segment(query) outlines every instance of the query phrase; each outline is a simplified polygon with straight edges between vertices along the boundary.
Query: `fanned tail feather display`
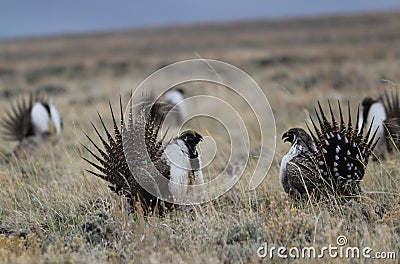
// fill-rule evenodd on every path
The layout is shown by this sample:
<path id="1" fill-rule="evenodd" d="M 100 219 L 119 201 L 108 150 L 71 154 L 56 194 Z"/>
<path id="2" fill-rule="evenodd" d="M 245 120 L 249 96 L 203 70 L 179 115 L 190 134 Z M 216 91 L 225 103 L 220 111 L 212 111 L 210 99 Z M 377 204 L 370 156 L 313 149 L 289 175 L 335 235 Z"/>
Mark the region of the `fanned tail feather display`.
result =
<path id="1" fill-rule="evenodd" d="M 329 109 L 331 117 L 331 122 L 328 121 L 320 103 L 318 101 L 319 112 L 315 109 L 319 125 L 319 129 L 311 117 L 311 119 L 316 136 L 310 129 L 309 131 L 317 147 L 317 151 L 313 153 L 313 157 L 318 165 L 318 170 L 323 179 L 332 187 L 334 191 L 341 195 L 352 195 L 360 193 L 360 189 L 359 184 L 364 175 L 368 160 L 378 140 L 374 140 L 376 135 L 376 129 L 370 140 L 368 140 L 371 132 L 372 124 L 369 128 L 365 136 L 363 136 L 364 126 L 362 126 L 360 130 L 352 123 L 350 106 L 348 103 L 348 117 L 347 128 L 344 120 L 340 102 L 338 102 L 339 113 L 340 115 L 339 125 L 332 110 L 331 104 L 329 102 Z M 357 124 L 359 120 L 359 109 L 357 109 Z"/>
<path id="2" fill-rule="evenodd" d="M 153 212 L 162 215 L 165 209 L 171 209 L 172 204 L 166 202 L 162 202 L 147 191 L 138 183 L 138 179 L 152 183 L 155 188 L 159 188 L 159 181 L 153 177 L 142 163 L 145 150 L 141 149 L 141 142 L 144 138 L 144 144 L 151 161 L 159 172 L 167 179 L 169 179 L 169 171 L 165 162 L 162 157 L 163 151 L 163 141 L 158 139 L 159 130 L 162 122 L 162 117 L 150 115 L 145 118 L 144 111 L 140 111 L 135 121 L 133 121 L 132 108 L 131 104 L 127 124 L 124 121 L 124 117 L 122 109 L 122 101 L 120 97 L 120 116 L 121 120 L 118 126 L 110 103 L 110 110 L 113 124 L 114 136 L 112 136 L 110 132 L 106 127 L 100 114 L 98 114 L 100 122 L 106 136 L 102 136 L 94 124 L 92 123 L 94 129 L 101 142 L 103 149 L 101 148 L 87 135 L 86 136 L 99 153 L 97 154 L 84 145 L 85 149 L 100 163 L 99 165 L 83 157 L 84 159 L 101 173 L 98 173 L 87 169 L 88 172 L 110 183 L 110 190 L 128 197 L 130 202 L 133 207 L 140 205 L 146 214 Z M 127 160 L 126 156 L 138 158 Z"/>

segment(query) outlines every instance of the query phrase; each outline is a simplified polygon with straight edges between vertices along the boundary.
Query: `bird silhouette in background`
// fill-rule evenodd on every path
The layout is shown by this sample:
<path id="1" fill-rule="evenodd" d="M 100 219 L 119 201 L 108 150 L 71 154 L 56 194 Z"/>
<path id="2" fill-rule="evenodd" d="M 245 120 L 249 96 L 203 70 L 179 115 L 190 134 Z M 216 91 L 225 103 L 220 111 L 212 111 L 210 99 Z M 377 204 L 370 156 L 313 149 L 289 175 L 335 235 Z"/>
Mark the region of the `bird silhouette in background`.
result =
<path id="1" fill-rule="evenodd" d="M 50 103 L 43 95 L 35 95 L 31 93 L 28 97 L 22 97 L 14 103 L 1 122 L 0 132 L 5 140 L 10 141 L 17 141 L 18 144 L 12 153 L 17 157 L 21 157 L 32 154 L 31 152 L 35 150 L 37 146 L 45 142 L 56 141 L 62 130 L 62 122 L 60 114 L 54 105 Z"/>
<path id="2" fill-rule="evenodd" d="M 285 192 L 296 198 L 303 198 L 314 197 L 318 199 L 325 197 L 334 197 L 346 199 L 361 194 L 360 182 L 363 178 L 368 161 L 372 151 L 377 143 L 376 137 L 377 129 L 372 132 L 373 126 L 370 125 L 364 138 L 363 134 L 365 126 L 363 126 L 359 129 L 353 126 L 351 119 L 350 105 L 348 103 L 348 114 L 349 118 L 346 126 L 343 116 L 340 103 L 338 101 L 340 118 L 338 124 L 329 102 L 329 108 L 331 116 L 331 121 L 328 121 L 318 101 L 319 112 L 315 109 L 319 125 L 319 129 L 311 117 L 311 121 L 314 129 L 314 133 L 308 127 L 309 133 L 301 128 L 292 128 L 283 134 L 282 139 L 286 142 L 290 142 L 291 146 L 290 150 L 282 159 L 280 171 L 280 180 Z M 359 110 L 357 116 L 357 124 L 359 121 Z"/>
<path id="3" fill-rule="evenodd" d="M 184 102 L 185 96 L 184 98 L 185 91 L 181 88 L 172 88 L 166 92 L 159 98 L 157 100 L 153 105 L 150 105 L 150 111 L 152 116 L 160 117 L 164 115 L 165 116 L 168 114 L 172 116 L 168 118 L 169 125 L 174 125 L 178 126 L 182 124 L 184 120 L 186 113 L 186 106 Z M 146 100 L 151 104 L 155 96 L 150 96 L 150 98 Z"/>
<path id="4" fill-rule="evenodd" d="M 104 130 L 106 137 L 101 135 L 96 126 L 92 125 L 101 142 L 102 147 L 95 143 L 92 138 L 86 135 L 99 154 L 84 146 L 98 163 L 93 162 L 83 157 L 84 159 L 101 173 L 86 170 L 92 174 L 110 183 L 110 189 L 115 192 L 128 198 L 132 208 L 140 207 L 146 215 L 151 214 L 162 215 L 166 212 L 176 207 L 174 201 L 185 202 L 188 186 L 196 184 L 203 184 L 204 182 L 201 170 L 201 164 L 197 146 L 203 138 L 200 134 L 192 130 L 185 131 L 168 142 L 164 138 L 160 138 L 160 128 L 164 119 L 164 115 L 159 116 L 159 111 L 146 115 L 145 104 L 142 105 L 135 120 L 132 114 L 132 100 L 129 109 L 128 121 L 125 123 L 122 108 L 122 102 L 120 98 L 120 125 L 118 125 L 110 103 L 114 134 L 113 136 L 106 127 L 100 115 L 99 119 Z M 173 199 L 163 202 L 158 195 L 161 189 L 167 192 L 167 196 Z M 141 183 L 145 183 L 148 189 L 144 188 Z"/>
<path id="5" fill-rule="evenodd" d="M 375 99 L 368 97 L 364 98 L 362 102 L 362 116 L 359 122 L 359 127 L 363 126 L 370 125 L 373 119 L 374 119 L 373 129 L 378 128 L 378 136 L 380 139 L 373 153 L 378 157 L 383 157 L 386 152 L 390 153 L 394 150 L 399 151 L 400 145 L 400 104 L 398 91 L 394 89 L 390 91 L 385 91 L 382 97 Z"/>

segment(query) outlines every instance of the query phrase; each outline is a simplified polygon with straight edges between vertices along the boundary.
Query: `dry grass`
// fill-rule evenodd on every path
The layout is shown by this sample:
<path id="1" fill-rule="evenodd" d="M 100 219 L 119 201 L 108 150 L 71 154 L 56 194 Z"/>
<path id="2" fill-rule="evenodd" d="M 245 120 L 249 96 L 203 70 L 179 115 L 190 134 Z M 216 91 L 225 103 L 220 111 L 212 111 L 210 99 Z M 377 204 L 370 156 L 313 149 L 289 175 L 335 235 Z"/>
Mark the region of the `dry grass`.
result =
<path id="1" fill-rule="evenodd" d="M 110 193 L 106 183 L 86 173 L 84 169 L 89 167 L 79 156 L 88 156 L 79 143 L 87 143 L 83 130 L 94 136 L 89 120 L 97 122 L 96 109 L 103 113 L 106 123 L 110 124 L 107 106 L 109 98 L 116 106 L 119 94 L 125 95 L 162 64 L 196 57 L 195 52 L 206 58 L 221 59 L 240 67 L 251 75 L 267 94 L 275 115 L 278 139 L 284 131 L 293 126 L 304 126 L 304 119 L 317 100 L 335 99 L 350 100 L 354 107 L 366 94 L 378 95 L 379 80 L 383 77 L 399 83 L 400 17 L 396 12 L 383 14 L 273 22 L 259 22 L 218 26 L 182 27 L 160 30 L 156 29 L 75 37 L 16 41 L 0 43 L 0 90 L 1 112 L 9 107 L 9 99 L 15 99 L 18 94 L 50 84 L 60 85 L 65 89 L 50 96 L 63 115 L 65 129 L 59 144 L 52 146 L 32 159 L 0 163 L 0 261 L 9 263 L 76 262 L 195 263 L 237 263 L 258 262 L 257 249 L 264 242 L 277 246 L 325 246 L 335 243 L 338 235 L 346 235 L 351 246 L 369 246 L 375 251 L 395 251 L 398 259 L 400 240 L 400 185 L 399 154 L 379 162 L 371 162 L 362 185 L 367 192 L 360 202 L 339 207 L 334 205 L 295 202 L 284 195 L 279 182 L 280 159 L 289 147 L 278 140 L 273 164 L 267 177 L 255 192 L 247 192 L 242 183 L 219 199 L 206 204 L 172 212 L 164 218 L 151 217 L 144 219 L 140 214 L 130 213 L 125 199 Z M 223 159 L 207 168 L 209 174 L 219 172 L 223 163 Z M 13 144 L 1 141 L 0 151 L 4 154 L 12 150 Z M 216 131 L 216 137 L 222 149 L 227 147 Z M 339 263 L 344 259 L 325 259 L 326 263 Z M 194 123 L 202 128 L 206 123 Z M 245 178 L 250 177 L 250 171 L 246 171 Z M 298 263 L 311 262 L 299 259 Z M 363 258 L 362 263 L 372 262 Z M 287 262 L 274 258 L 276 262 Z"/>

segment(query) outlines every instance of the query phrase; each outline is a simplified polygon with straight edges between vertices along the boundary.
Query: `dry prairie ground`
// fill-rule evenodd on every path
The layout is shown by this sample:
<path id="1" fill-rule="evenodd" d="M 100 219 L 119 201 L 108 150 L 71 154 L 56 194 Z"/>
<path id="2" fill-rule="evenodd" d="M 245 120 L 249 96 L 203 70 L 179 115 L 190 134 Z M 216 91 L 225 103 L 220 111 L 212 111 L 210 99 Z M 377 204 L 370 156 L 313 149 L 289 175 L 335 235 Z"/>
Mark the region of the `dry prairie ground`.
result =
<path id="1" fill-rule="evenodd" d="M 62 114 L 65 128 L 59 143 L 44 150 L 41 154 L 26 160 L 0 163 L 0 262 L 25 263 L 59 262 L 212 263 L 236 263 L 259 262 L 256 251 L 264 241 L 273 246 L 312 246 L 321 247 L 336 243 L 337 236 L 346 235 L 350 246 L 371 247 L 375 251 L 395 251 L 398 258 L 385 263 L 398 263 L 400 244 L 400 171 L 398 162 L 400 155 L 396 154 L 383 161 L 370 163 L 362 185 L 366 191 L 362 201 L 341 207 L 295 202 L 284 195 L 279 182 L 279 168 L 281 157 L 290 147 L 279 140 L 284 131 L 293 126 L 305 127 L 306 115 L 319 100 L 336 99 L 349 100 L 354 108 L 367 95 L 379 95 L 382 77 L 400 84 L 400 12 L 388 12 L 373 14 L 307 18 L 276 21 L 260 21 L 156 28 L 32 39 L 0 41 L 0 109 L 2 114 L 19 95 L 38 89 L 48 92 Z M 225 61 L 242 69 L 253 77 L 267 95 L 275 116 L 278 141 L 274 161 L 266 178 L 255 192 L 247 192 L 242 184 L 218 200 L 187 210 L 179 210 L 169 214 L 164 218 L 151 217 L 147 218 L 128 212 L 127 203 L 123 198 L 111 194 L 106 183 L 85 172 L 90 166 L 79 157 L 89 155 L 79 143 L 89 144 L 83 132 L 96 136 L 89 123 L 93 120 L 98 125 L 96 110 L 100 110 L 109 126 L 111 121 L 108 109 L 108 99 L 116 108 L 119 94 L 125 96 L 150 74 L 165 64 L 200 57 Z M 12 150 L 14 144 L 1 140 L 0 149 L 3 156 Z M 206 169 L 209 174 L 219 171 L 222 163 L 217 163 Z M 216 136 L 221 148 L 228 147 L 223 134 Z M 338 263 L 346 260 L 325 258 L 325 263 Z M 212 94 L 213 89 L 203 85 L 200 90 Z M 199 130 L 208 124 L 200 120 L 196 125 Z M 361 263 L 372 263 L 371 259 L 361 259 Z M 315 261 L 299 259 L 298 263 Z M 287 261 L 274 258 L 277 263 Z M 248 169 L 245 176 L 251 175 Z"/>

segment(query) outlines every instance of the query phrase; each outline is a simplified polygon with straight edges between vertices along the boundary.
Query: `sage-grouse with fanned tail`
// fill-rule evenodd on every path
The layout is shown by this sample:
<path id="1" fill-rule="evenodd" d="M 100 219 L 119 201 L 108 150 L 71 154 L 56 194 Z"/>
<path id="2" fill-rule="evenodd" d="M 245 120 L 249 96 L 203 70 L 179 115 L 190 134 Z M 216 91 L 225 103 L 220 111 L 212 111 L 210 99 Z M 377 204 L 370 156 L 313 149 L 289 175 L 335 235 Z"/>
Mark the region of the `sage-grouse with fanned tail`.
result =
<path id="1" fill-rule="evenodd" d="M 186 200 L 187 186 L 195 183 L 204 184 L 199 155 L 197 148 L 198 143 L 202 140 L 202 136 L 193 130 L 187 130 L 166 144 L 164 139 L 159 139 L 159 133 L 164 117 L 156 114 L 149 114 L 147 118 L 143 106 L 133 122 L 131 103 L 127 124 L 125 123 L 122 108 L 122 101 L 120 98 L 120 126 L 116 120 L 110 103 L 110 109 L 113 123 L 114 137 L 106 127 L 99 113 L 99 119 L 107 137 L 101 135 L 96 126 L 92 125 L 101 142 L 102 148 L 86 135 L 99 154 L 84 146 L 96 160 L 99 164 L 83 158 L 101 173 L 88 170 L 88 172 L 105 180 L 110 183 L 109 187 L 113 191 L 128 198 L 133 209 L 140 206 L 146 215 L 151 213 L 162 215 L 175 207 L 174 202 Z M 163 202 L 157 194 L 162 193 L 161 197 L 173 198 Z"/>
<path id="2" fill-rule="evenodd" d="M 62 129 L 62 123 L 60 114 L 53 104 L 50 104 L 44 96 L 38 94 L 34 95 L 31 93 L 28 98 L 22 97 L 14 103 L 1 122 L 0 132 L 5 140 L 10 141 L 18 141 L 18 144 L 13 152 L 18 158 L 32 153 L 38 145 L 47 142 L 56 140 Z"/>
<path id="3" fill-rule="evenodd" d="M 400 105 L 399 94 L 396 89 L 389 90 L 385 91 L 383 96 L 377 99 L 373 99 L 370 97 L 366 97 L 362 102 L 363 111 L 362 118 L 360 118 L 359 127 L 371 124 L 373 118 L 375 121 L 373 126 L 378 128 L 378 135 L 380 139 L 374 152 L 376 156 L 383 156 L 385 152 L 391 153 L 393 150 L 400 151 Z"/>
<path id="4" fill-rule="evenodd" d="M 361 193 L 360 183 L 363 178 L 370 155 L 376 144 L 375 135 L 377 130 L 370 136 L 372 132 L 372 126 L 369 127 L 365 137 L 363 136 L 364 130 L 363 126 L 359 129 L 353 127 L 351 119 L 350 105 L 348 103 L 348 122 L 346 126 L 342 112 L 341 107 L 339 102 L 340 125 L 336 120 L 330 104 L 329 108 L 331 116 L 331 121 L 328 121 L 318 101 L 319 112 L 315 109 L 319 125 L 319 129 L 311 117 L 314 132 L 309 129 L 310 135 L 303 128 L 293 128 L 284 133 L 282 137 L 283 140 L 292 144 L 288 153 L 283 157 L 280 172 L 280 180 L 285 191 L 292 196 L 296 198 L 303 198 L 314 197 L 317 199 L 327 197 L 334 197 L 346 199 Z M 357 116 L 357 124 L 359 120 L 359 110 Z"/>

